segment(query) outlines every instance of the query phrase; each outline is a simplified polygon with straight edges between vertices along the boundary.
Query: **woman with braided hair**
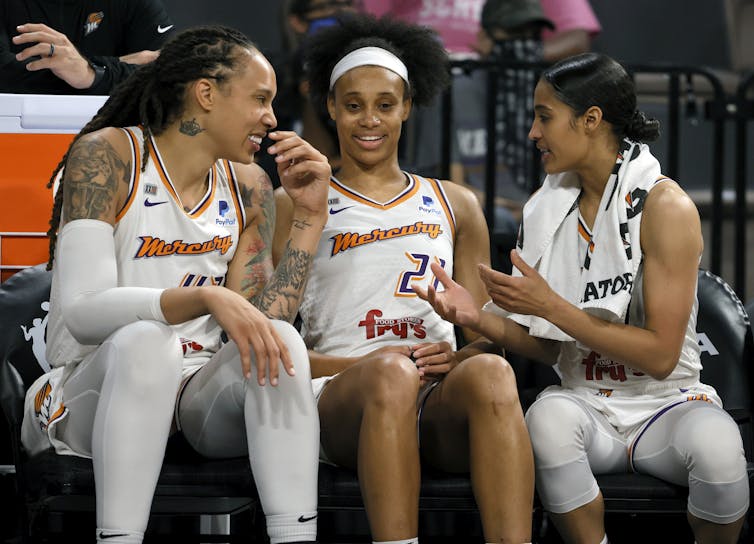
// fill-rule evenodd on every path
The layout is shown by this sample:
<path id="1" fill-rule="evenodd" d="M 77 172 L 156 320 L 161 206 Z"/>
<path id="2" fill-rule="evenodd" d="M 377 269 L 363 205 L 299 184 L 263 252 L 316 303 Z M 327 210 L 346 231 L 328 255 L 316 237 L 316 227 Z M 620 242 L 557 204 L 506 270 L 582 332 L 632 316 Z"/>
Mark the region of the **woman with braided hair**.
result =
<path id="1" fill-rule="evenodd" d="M 475 343 L 457 350 L 453 326 L 440 318 L 411 289 L 435 282 L 428 265 L 436 262 L 474 293 L 481 307 L 485 290 L 476 272 L 478 263 L 489 263 L 489 239 L 484 216 L 473 193 L 456 184 L 426 178 L 401 170 L 397 156 L 401 129 L 414 103 L 427 104 L 448 81 L 447 55 L 432 29 L 365 15 L 354 15 L 318 32 L 308 43 L 307 66 L 312 93 L 336 123 L 343 165 L 330 182 L 328 221 L 318 247 L 301 307 L 302 333 L 309 349 L 321 424 L 322 450 L 325 460 L 357 469 L 374 542 L 417 543 L 420 464 L 451 472 L 470 472 L 487 542 L 526 542 L 530 541 L 533 486 L 533 460 L 512 369 L 502 357 Z M 283 259 L 285 238 L 294 208 L 290 196 L 278 191 L 279 222 L 274 244 L 276 259 Z"/>
<path id="2" fill-rule="evenodd" d="M 318 422 L 305 346 L 290 322 L 295 317 L 312 257 L 326 219 L 326 195 L 330 169 L 324 157 L 292 132 L 272 132 L 277 123 L 271 106 L 276 90 L 275 74 L 269 62 L 243 34 L 226 27 L 199 27 L 186 30 L 166 43 L 158 59 L 121 84 L 73 142 L 53 176 L 62 171 L 50 227 L 50 265 L 54 271 L 46 354 L 53 368 L 28 390 L 23 432 L 24 446 L 33 453 L 52 446 L 59 453 L 93 458 L 97 498 L 97 541 L 141 543 L 171 427 L 179 430 L 198 453 L 212 458 L 249 455 L 272 543 L 316 540 Z M 270 137 L 283 188 L 291 198 L 293 218 L 278 267 L 272 268 L 271 247 L 275 218 L 270 178 L 252 161 L 265 135 Z"/>

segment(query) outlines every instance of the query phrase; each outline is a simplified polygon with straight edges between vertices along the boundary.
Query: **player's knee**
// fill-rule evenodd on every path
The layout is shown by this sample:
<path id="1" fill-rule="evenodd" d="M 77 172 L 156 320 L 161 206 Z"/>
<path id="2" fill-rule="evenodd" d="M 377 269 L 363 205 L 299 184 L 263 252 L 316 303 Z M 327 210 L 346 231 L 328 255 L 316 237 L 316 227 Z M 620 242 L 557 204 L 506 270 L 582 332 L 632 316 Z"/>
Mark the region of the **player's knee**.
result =
<path id="1" fill-rule="evenodd" d="M 310 365 L 307 348 L 300 334 L 293 325 L 285 321 L 279 320 L 271 320 L 273 326 L 287 349 L 292 361 L 297 376 L 310 377 Z"/>
<path id="2" fill-rule="evenodd" d="M 403 409 L 407 406 L 414 406 L 419 387 L 419 374 L 413 362 L 407 357 L 398 353 L 388 352 L 380 354 L 369 361 L 362 370 L 365 383 L 365 402 L 384 410 Z"/>
<path id="3" fill-rule="evenodd" d="M 693 422 L 693 432 L 684 432 L 680 438 L 680 446 L 687 461 L 689 471 L 695 478 L 708 482 L 729 482 L 737 480 L 746 475 L 746 463 L 741 435 L 737 424 L 723 412 L 714 414 L 706 414 Z M 688 417 L 694 417 L 692 412 Z"/>
<path id="4" fill-rule="evenodd" d="M 181 345 L 176 335 L 169 325 L 153 321 L 138 321 L 121 328 L 108 339 L 117 351 L 118 376 L 133 382 L 140 391 L 157 390 L 163 392 L 173 385 L 177 386 L 180 379 L 183 362 Z"/>
<path id="5" fill-rule="evenodd" d="M 473 404 L 482 403 L 486 405 L 493 404 L 504 408 L 509 407 L 514 407 L 518 408 L 519 404 L 515 375 L 512 368 L 504 358 L 494 354 L 479 354 L 465 360 L 453 370 L 456 380 L 459 380 L 464 393 L 464 399 Z"/>
<path id="6" fill-rule="evenodd" d="M 576 444 L 582 442 L 586 416 L 582 408 L 574 402 L 564 397 L 556 395 L 551 395 L 538 399 L 527 411 L 525 418 L 535 456 L 539 458 L 547 458 L 554 463 L 556 459 L 549 459 L 557 456 L 560 449 L 566 444 Z"/>

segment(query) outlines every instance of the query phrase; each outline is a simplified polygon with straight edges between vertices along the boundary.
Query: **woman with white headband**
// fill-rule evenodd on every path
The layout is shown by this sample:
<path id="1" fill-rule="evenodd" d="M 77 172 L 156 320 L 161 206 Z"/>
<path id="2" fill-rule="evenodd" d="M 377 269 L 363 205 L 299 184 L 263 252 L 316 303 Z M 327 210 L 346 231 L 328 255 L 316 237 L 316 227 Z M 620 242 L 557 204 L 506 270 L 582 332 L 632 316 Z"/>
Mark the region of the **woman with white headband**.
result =
<path id="1" fill-rule="evenodd" d="M 500 355 L 485 352 L 485 339 L 457 350 L 453 326 L 439 317 L 412 289 L 436 283 L 429 266 L 436 262 L 470 291 L 480 308 L 486 296 L 477 272 L 478 263 L 489 263 L 489 238 L 484 216 L 474 195 L 463 187 L 402 171 L 398 161 L 399 137 L 414 103 L 427 104 L 448 82 L 447 56 L 433 31 L 427 28 L 361 15 L 342 19 L 338 25 L 320 31 L 308 44 L 307 66 L 312 95 L 318 106 L 325 106 L 337 127 L 342 166 L 330 183 L 328 219 L 314 261 L 300 310 L 320 414 L 322 457 L 330 462 L 357 469 L 374 542 L 417 543 L 421 463 L 450 472 L 470 472 L 487 542 L 526 542 L 530 541 L 533 488 L 533 460 L 512 369 Z M 286 229 L 291 226 L 291 200 L 281 191 L 276 202 L 278 215 L 275 257 L 283 253 Z M 467 341 L 479 336 L 465 330 Z"/>

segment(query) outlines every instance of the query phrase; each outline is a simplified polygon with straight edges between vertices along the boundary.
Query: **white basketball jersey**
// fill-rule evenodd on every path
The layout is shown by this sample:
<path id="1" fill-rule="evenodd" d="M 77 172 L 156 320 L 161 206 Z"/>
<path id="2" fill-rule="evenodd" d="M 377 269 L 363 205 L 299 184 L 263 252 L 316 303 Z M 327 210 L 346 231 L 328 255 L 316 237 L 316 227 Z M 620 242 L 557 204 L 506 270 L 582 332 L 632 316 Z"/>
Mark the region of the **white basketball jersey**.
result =
<path id="1" fill-rule="evenodd" d="M 114 231 L 119 286 L 166 288 L 211 285 L 224 285 L 229 263 L 235 252 L 245 219 L 240 193 L 231 165 L 226 161 L 217 161 L 208 174 L 207 192 L 191 211 L 185 211 L 153 140 L 146 169 L 141 173 L 143 134 L 140 128 L 124 129 L 131 143 L 132 173 L 127 201 L 117 216 Z M 188 366 L 207 358 L 219 348 L 221 330 L 215 320 L 207 315 L 173 326 L 181 341 Z M 56 366 L 80 360 L 97 346 L 79 345 L 64 325 L 60 315 L 54 278 L 51 299 L 50 328 L 47 353 L 50 361 Z"/>
<path id="2" fill-rule="evenodd" d="M 329 216 L 316 253 L 300 309 L 303 322 L 302 334 L 309 348 L 324 354 L 343 356 L 359 356 L 385 345 L 448 341 L 455 348 L 453 325 L 439 317 L 428 303 L 418 298 L 410 287 L 439 283 L 430 270 L 430 262 L 439 263 L 452 277 L 455 230 L 455 220 L 448 200 L 439 181 L 406 174 L 409 186 L 387 203 L 380 203 L 358 193 L 332 178 L 329 191 Z"/>
<path id="3" fill-rule="evenodd" d="M 696 331 L 696 323 L 698 304 L 696 297 L 690 314 L 678 363 L 670 375 L 660 382 L 648 375 L 633 369 L 620 362 L 609 359 L 574 342 L 562 343 L 558 364 L 564 386 L 571 387 L 584 387 L 608 392 L 623 389 L 647 393 L 693 385 L 699 382 L 701 369 L 700 354 Z M 645 313 L 643 291 L 643 262 L 639 267 L 635 279 L 628 314 L 628 324 L 641 328 L 645 327 Z M 591 243 L 592 235 L 584 221 L 579 216 L 579 251 L 583 256 L 587 251 L 587 246 Z"/>

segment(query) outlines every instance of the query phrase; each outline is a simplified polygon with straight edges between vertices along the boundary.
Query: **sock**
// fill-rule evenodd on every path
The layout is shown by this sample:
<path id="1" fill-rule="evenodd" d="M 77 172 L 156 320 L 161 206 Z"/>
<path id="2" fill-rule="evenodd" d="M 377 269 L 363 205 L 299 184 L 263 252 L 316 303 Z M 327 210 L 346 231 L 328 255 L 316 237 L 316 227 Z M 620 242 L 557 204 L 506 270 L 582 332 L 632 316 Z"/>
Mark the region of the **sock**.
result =
<path id="1" fill-rule="evenodd" d="M 137 532 L 114 529 L 106 529 L 97 527 L 96 532 L 96 542 L 106 542 L 109 544 L 141 544 L 143 540 L 144 534 L 141 532 Z"/>
<path id="2" fill-rule="evenodd" d="M 267 531 L 270 538 L 270 544 L 290 543 L 298 541 L 305 541 L 312 542 L 316 540 L 317 528 L 317 511 L 294 514 L 290 514 L 270 515 L 266 516 Z"/>
<path id="3" fill-rule="evenodd" d="M 406 539 L 402 540 L 386 541 L 373 541 L 373 544 L 417 544 L 419 543 L 418 536 L 413 538 Z"/>

